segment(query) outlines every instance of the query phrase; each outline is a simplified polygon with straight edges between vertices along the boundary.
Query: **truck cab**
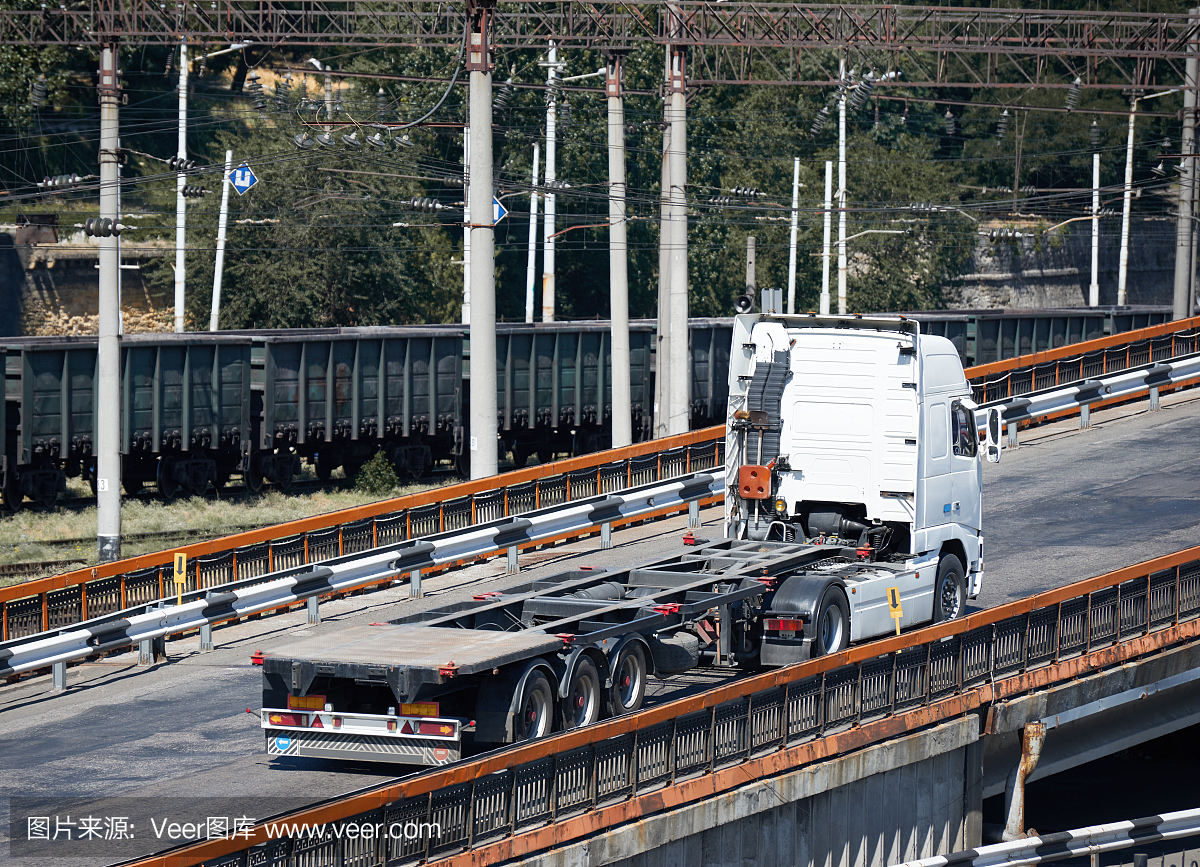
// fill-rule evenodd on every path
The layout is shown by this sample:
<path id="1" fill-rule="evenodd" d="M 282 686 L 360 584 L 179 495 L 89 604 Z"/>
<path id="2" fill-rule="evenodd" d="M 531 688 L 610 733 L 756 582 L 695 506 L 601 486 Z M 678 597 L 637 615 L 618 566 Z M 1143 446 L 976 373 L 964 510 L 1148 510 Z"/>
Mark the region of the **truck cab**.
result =
<path id="1" fill-rule="evenodd" d="M 998 460 L 1000 450 L 990 437 L 1000 426 L 988 424 L 988 448 L 981 447 L 974 403 L 957 350 L 945 338 L 921 333 L 918 321 L 905 317 L 750 314 L 736 316 L 731 357 L 726 459 L 725 535 L 736 540 L 831 542 L 855 546 L 866 559 L 902 564 L 917 578 L 899 582 L 905 624 L 959 617 L 981 588 L 984 566 L 981 509 L 982 456 Z M 883 599 L 871 601 L 847 596 L 851 640 L 869 637 L 890 626 Z"/>

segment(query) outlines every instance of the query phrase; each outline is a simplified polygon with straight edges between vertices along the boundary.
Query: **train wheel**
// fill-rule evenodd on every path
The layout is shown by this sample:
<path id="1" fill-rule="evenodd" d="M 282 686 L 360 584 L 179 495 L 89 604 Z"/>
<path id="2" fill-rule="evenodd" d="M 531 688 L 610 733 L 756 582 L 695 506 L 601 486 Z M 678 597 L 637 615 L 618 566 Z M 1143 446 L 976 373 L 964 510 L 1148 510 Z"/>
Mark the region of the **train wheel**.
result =
<path id="1" fill-rule="evenodd" d="M 518 444 L 515 443 L 511 451 L 513 464 L 515 468 L 520 469 L 525 467 L 530 455 L 529 451 L 523 448 Z"/>
<path id="2" fill-rule="evenodd" d="M 455 465 L 458 473 L 465 478 L 470 478 L 470 473 L 471 461 L 469 451 L 455 457 Z"/>
<path id="3" fill-rule="evenodd" d="M 588 657 L 584 656 L 579 658 L 572 676 L 567 696 L 561 703 L 563 729 L 568 731 L 594 724 L 599 719 L 601 703 L 601 693 L 599 677 L 595 664 Z"/>
<path id="4" fill-rule="evenodd" d="M 540 464 L 547 464 L 553 462 L 555 454 L 551 447 L 547 446 L 537 448 L 536 453 Z"/>
<path id="5" fill-rule="evenodd" d="M 127 496 L 137 496 L 143 489 L 143 480 L 139 478 L 128 478 L 122 480 L 122 486 Z"/>
<path id="6" fill-rule="evenodd" d="M 264 480 L 258 453 L 252 453 L 248 459 L 248 470 L 243 472 L 243 481 L 246 487 L 251 493 L 258 494 L 263 490 Z"/>
<path id="7" fill-rule="evenodd" d="M 160 497 L 165 501 L 169 502 L 175 498 L 179 489 L 178 483 L 173 477 L 173 471 L 175 462 L 172 457 L 164 456 L 158 462 L 156 472 L 156 481 Z"/>
<path id="8" fill-rule="evenodd" d="M 14 469 L 10 469 L 6 474 L 3 486 L 0 491 L 5 507 L 14 512 L 22 511 L 24 499 L 21 489 L 18 472 Z"/>
<path id="9" fill-rule="evenodd" d="M 330 450 L 323 450 L 317 452 L 315 459 L 315 472 L 318 479 L 322 482 L 328 482 L 332 472 L 336 465 L 334 457 Z"/>

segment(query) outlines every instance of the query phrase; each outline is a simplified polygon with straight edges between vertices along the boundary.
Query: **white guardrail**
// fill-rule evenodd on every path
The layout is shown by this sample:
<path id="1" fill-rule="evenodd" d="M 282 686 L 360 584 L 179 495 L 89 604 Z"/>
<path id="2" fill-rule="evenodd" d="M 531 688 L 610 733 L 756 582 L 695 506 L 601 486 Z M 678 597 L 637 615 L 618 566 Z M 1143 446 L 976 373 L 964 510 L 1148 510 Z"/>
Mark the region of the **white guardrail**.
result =
<path id="1" fill-rule="evenodd" d="M 1120 371 L 1101 378 L 1081 380 L 1035 392 L 982 404 L 977 411 L 977 421 L 982 428 L 986 421 L 986 411 L 991 408 L 1000 408 L 1004 424 L 1012 424 L 1059 412 L 1083 408 L 1102 401 L 1134 396 L 1153 389 L 1169 386 L 1200 377 L 1200 353 L 1175 358 L 1168 362 L 1156 362 Z"/>
<path id="2" fill-rule="evenodd" d="M 1017 867 L 1151 844 L 1161 840 L 1182 838 L 1200 834 L 1200 808 L 1127 821 L 1123 821 L 1037 836 L 904 863 L 896 867 L 1007 867 Z"/>
<path id="3" fill-rule="evenodd" d="M 182 604 L 143 605 L 62 628 L 0 643 L 0 678 L 87 657 L 91 655 L 238 618 L 332 592 L 344 591 L 435 566 L 487 555 L 526 543 L 531 543 L 686 504 L 724 493 L 723 475 L 701 472 L 464 528 L 410 540 L 275 573 L 276 576 L 233 582 L 183 596 Z"/>

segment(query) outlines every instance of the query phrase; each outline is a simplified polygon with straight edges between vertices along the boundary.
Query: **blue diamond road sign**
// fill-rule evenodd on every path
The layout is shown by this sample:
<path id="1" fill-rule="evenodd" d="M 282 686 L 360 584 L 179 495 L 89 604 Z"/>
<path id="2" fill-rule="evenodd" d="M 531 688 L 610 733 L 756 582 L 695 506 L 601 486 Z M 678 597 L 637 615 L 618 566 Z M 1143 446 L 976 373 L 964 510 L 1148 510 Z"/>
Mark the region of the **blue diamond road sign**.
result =
<path id="1" fill-rule="evenodd" d="M 258 183 L 258 179 L 246 162 L 244 162 L 231 172 L 231 181 L 232 185 L 239 195 L 246 193 L 252 187 Z"/>
<path id="2" fill-rule="evenodd" d="M 493 200 L 493 225 L 499 223 L 508 213 L 502 204 L 494 197 Z"/>

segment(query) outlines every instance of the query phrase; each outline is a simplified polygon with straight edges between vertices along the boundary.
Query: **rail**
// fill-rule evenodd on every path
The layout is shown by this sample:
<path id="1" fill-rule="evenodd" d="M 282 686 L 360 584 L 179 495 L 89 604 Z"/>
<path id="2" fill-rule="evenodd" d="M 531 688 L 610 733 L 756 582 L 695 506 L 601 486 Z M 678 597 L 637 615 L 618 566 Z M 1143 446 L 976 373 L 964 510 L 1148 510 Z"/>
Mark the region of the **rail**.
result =
<path id="1" fill-rule="evenodd" d="M 418 775 L 339 801 L 300 811 L 275 821 L 324 829 L 324 833 L 271 837 L 268 825 L 260 823 L 242 839 L 221 838 L 187 845 L 134 862 L 139 867 L 284 867 L 291 864 L 401 865 L 440 861 L 452 867 L 485 865 L 530 855 L 613 826 L 743 785 L 748 781 L 981 709 L 987 704 L 1084 675 L 1200 636 L 1200 546 L 937 625 L 738 681 L 641 712 Z M 325 827 L 351 822 L 374 827 L 436 827 L 438 834 L 354 839 Z"/>
<path id="2" fill-rule="evenodd" d="M 258 578 L 281 569 L 299 567 L 412 539 L 465 528 L 530 511 L 557 506 L 723 465 L 724 431 L 712 428 L 461 484 L 155 553 L 0 589 L 0 641 L 9 641 L 112 615 L 116 612 L 174 597 L 173 552 L 188 554 L 186 593 L 208 590 L 235 581 Z M 455 562 L 438 564 L 429 571 L 455 566 Z M 544 544 L 549 539 L 518 545 Z"/>
<path id="3" fill-rule="evenodd" d="M 723 447 L 724 428 L 716 427 L 577 458 L 342 511 L 141 556 L 0 589 L 0 642 L 104 616 L 135 605 L 152 603 L 173 594 L 169 570 L 175 550 L 188 554 L 188 592 L 232 580 L 256 577 L 286 566 L 300 565 L 364 550 L 364 546 L 383 544 L 511 514 L 519 510 L 612 491 L 623 464 L 627 487 L 690 469 L 692 456 Z M 1063 386 L 1075 379 L 1089 379 L 1153 362 L 1165 363 L 1200 350 L 1200 316 L 968 369 L 966 373 L 978 403 L 996 403 L 1023 398 L 1034 391 Z M 653 459 L 656 474 L 647 476 L 646 467 Z M 1024 411 L 1020 420 L 1033 418 Z"/>

